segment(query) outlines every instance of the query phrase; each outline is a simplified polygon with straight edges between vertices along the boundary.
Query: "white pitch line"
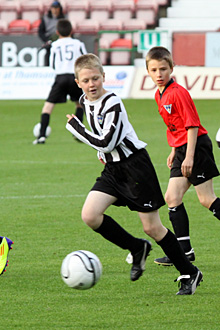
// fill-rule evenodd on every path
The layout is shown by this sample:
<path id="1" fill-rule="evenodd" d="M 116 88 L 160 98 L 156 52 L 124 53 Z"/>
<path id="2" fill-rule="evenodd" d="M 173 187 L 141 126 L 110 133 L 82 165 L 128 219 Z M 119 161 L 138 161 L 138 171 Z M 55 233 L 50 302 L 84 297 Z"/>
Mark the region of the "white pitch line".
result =
<path id="1" fill-rule="evenodd" d="M 7 199 L 7 200 L 12 199 L 38 199 L 55 198 L 79 198 L 87 196 L 84 194 L 81 195 L 41 195 L 25 196 L 0 196 L 1 201 L 2 200 Z"/>
<path id="2" fill-rule="evenodd" d="M 77 164 L 85 164 L 87 165 L 94 164 L 93 162 L 71 161 L 38 161 L 20 160 L 0 160 L 0 163 L 3 164 L 72 164 L 70 165 Z"/>

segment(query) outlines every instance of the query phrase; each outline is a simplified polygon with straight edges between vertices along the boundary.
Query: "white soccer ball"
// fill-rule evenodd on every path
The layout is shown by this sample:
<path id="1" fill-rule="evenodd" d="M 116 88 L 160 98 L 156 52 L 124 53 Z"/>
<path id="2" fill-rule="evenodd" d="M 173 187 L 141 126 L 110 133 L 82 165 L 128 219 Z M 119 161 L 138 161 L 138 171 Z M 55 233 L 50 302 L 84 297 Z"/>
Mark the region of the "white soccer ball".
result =
<path id="1" fill-rule="evenodd" d="M 40 133 L 41 123 L 39 123 L 35 125 L 33 129 L 33 135 L 37 138 L 39 137 Z M 51 133 L 52 130 L 50 126 L 47 126 L 46 133 L 46 137 L 48 137 Z"/>
<path id="2" fill-rule="evenodd" d="M 61 276 L 63 280 L 69 287 L 80 290 L 84 290 L 89 289 L 95 285 L 99 280 L 101 276 L 102 272 L 102 265 L 98 257 L 92 252 L 83 250 L 78 250 L 80 251 L 75 251 L 67 255 L 64 259 L 62 263 L 61 270 Z"/>
<path id="3" fill-rule="evenodd" d="M 220 148 L 220 127 L 219 130 L 217 132 L 216 137 L 216 141 L 219 148 Z"/>

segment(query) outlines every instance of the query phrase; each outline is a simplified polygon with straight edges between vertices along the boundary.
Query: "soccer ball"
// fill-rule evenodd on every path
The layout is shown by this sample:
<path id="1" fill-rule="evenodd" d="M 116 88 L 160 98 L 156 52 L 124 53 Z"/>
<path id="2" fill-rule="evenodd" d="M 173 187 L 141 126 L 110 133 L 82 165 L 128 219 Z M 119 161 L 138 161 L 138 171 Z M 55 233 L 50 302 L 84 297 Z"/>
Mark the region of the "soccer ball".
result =
<path id="1" fill-rule="evenodd" d="M 37 139 L 40 135 L 40 133 L 41 123 L 39 123 L 35 125 L 33 129 L 33 134 Z M 51 133 L 51 127 L 49 126 L 47 126 L 46 133 L 46 137 L 48 137 Z"/>
<path id="2" fill-rule="evenodd" d="M 216 141 L 219 148 L 220 148 L 220 127 L 216 135 Z"/>
<path id="3" fill-rule="evenodd" d="M 89 289 L 95 285 L 99 280 L 101 276 L 102 272 L 102 265 L 98 257 L 92 252 L 83 250 L 78 250 L 80 251 L 75 251 L 67 255 L 64 259 L 62 263 L 61 270 L 61 276 L 63 280 L 69 287 L 80 290 L 84 290 Z"/>

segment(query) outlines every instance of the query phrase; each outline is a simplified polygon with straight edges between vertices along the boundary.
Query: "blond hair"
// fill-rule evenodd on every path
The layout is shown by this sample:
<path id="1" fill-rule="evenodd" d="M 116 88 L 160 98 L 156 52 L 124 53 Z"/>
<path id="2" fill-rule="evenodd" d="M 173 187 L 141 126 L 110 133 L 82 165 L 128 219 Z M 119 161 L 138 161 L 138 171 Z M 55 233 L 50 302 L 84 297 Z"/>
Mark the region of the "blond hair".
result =
<path id="1" fill-rule="evenodd" d="M 83 55 L 78 58 L 75 63 L 75 75 L 76 79 L 78 79 L 79 73 L 83 68 L 90 69 L 96 68 L 101 72 L 99 73 L 103 74 L 103 68 L 100 59 L 95 54 L 89 53 L 84 55 Z"/>
<path id="2" fill-rule="evenodd" d="M 174 64 L 171 53 L 169 51 L 167 48 L 160 46 L 156 46 L 158 47 L 154 47 L 149 50 L 146 56 L 146 67 L 148 70 L 149 61 L 152 60 L 156 60 L 160 61 L 164 60 L 169 64 L 170 68 L 173 68 L 174 66 Z"/>

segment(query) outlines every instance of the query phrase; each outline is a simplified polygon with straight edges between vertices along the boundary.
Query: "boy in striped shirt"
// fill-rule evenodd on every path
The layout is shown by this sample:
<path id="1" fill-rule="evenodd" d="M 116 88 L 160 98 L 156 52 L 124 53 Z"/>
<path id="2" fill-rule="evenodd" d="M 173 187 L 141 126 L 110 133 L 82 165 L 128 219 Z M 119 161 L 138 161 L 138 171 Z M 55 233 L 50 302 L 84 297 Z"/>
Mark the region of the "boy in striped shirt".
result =
<path id="1" fill-rule="evenodd" d="M 109 205 L 126 206 L 133 211 L 137 211 L 145 233 L 153 239 L 174 262 L 175 266 L 180 273 L 181 287 L 177 295 L 192 295 L 203 278 L 201 271 L 189 262 L 173 233 L 162 225 L 159 214 L 159 208 L 164 205 L 164 201 L 156 173 L 146 150 L 146 143 L 139 140 L 129 120 L 124 106 L 120 98 L 113 93 L 105 90 L 103 86 L 105 75 L 99 59 L 95 54 L 88 54 L 79 57 L 76 61 L 75 66 L 76 83 L 84 92 L 80 99 L 80 103 L 83 107 L 91 130 L 86 129 L 82 122 L 74 115 L 67 114 L 68 121 L 66 128 L 81 141 L 89 145 L 98 151 L 98 158 L 105 165 L 104 169 L 89 193 L 82 209 L 82 219 L 89 227 L 109 241 L 121 248 L 131 251 L 133 262 L 130 275 L 132 281 L 137 281 L 145 269 L 145 263 L 151 249 L 151 243 L 147 240 L 134 237 L 123 228 L 112 218 L 105 213 Z"/>

